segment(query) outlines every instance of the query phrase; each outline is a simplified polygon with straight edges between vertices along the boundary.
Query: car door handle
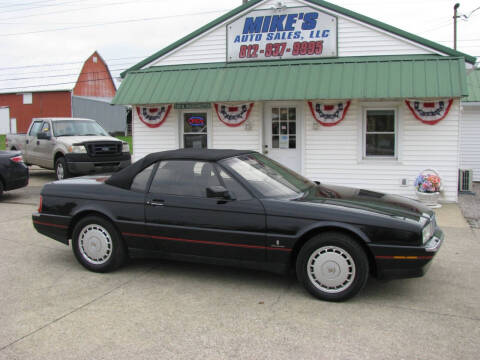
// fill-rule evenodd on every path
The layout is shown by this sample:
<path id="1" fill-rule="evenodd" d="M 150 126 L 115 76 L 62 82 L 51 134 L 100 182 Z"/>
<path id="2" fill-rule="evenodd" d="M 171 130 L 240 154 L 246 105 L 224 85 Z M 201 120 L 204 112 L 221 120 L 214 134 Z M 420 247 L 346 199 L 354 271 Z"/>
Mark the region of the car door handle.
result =
<path id="1" fill-rule="evenodd" d="M 149 201 L 151 200 L 147 201 L 147 203 L 146 204 L 150 206 L 164 206 L 165 204 L 164 205 L 164 200 L 160 200 L 154 199 L 153 200 Z"/>
<path id="2" fill-rule="evenodd" d="M 40 145 L 40 141 L 38 139 L 36 143 L 38 145 Z"/>
<path id="3" fill-rule="evenodd" d="M 26 140 L 26 144 L 29 144 L 29 140 Z"/>

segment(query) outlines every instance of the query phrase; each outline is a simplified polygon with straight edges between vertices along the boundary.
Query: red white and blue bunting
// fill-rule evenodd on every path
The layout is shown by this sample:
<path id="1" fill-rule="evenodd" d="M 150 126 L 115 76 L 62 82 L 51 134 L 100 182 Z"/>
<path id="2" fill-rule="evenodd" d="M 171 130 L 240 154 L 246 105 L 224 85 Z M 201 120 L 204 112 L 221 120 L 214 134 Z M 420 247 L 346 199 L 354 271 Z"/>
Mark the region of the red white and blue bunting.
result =
<path id="1" fill-rule="evenodd" d="M 155 128 L 161 126 L 166 119 L 173 105 L 169 104 L 170 105 L 161 105 L 157 107 L 136 107 L 137 113 L 141 121 L 146 125 L 151 128 Z"/>
<path id="2" fill-rule="evenodd" d="M 313 117 L 314 117 L 317 122 L 324 126 L 334 126 L 341 122 L 345 117 L 351 102 L 349 99 L 349 101 L 333 104 L 324 103 L 308 101 L 309 106 Z"/>
<path id="3" fill-rule="evenodd" d="M 430 125 L 434 125 L 443 119 L 447 116 L 453 103 L 453 99 L 447 99 L 443 100 L 434 101 L 430 100 L 425 101 L 415 100 L 405 100 L 407 106 L 410 110 L 416 119 L 426 124 Z"/>
<path id="4" fill-rule="evenodd" d="M 232 105 L 216 103 L 214 105 L 218 118 L 222 122 L 226 125 L 231 127 L 235 127 L 239 126 L 247 120 L 254 105 L 254 103 L 250 103 L 237 105 Z"/>

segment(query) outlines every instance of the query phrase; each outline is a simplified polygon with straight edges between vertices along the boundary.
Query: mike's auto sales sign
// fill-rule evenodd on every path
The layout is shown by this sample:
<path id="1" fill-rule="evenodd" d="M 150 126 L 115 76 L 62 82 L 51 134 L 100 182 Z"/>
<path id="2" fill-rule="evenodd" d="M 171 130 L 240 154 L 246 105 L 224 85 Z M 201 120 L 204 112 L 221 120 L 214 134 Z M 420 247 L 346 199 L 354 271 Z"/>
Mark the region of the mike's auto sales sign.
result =
<path id="1" fill-rule="evenodd" d="M 227 62 L 248 61 L 326 57 L 337 57 L 337 18 L 308 7 L 296 7 L 292 8 L 269 9 L 253 11 L 227 25 Z"/>

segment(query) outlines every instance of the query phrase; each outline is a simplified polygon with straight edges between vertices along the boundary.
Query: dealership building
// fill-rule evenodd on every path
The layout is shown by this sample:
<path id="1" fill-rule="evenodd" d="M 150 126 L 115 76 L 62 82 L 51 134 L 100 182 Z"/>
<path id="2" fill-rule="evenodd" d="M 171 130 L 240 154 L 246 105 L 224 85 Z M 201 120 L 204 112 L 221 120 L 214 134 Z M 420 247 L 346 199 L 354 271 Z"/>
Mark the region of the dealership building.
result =
<path id="1" fill-rule="evenodd" d="M 414 180 L 424 169 L 436 169 L 443 182 L 442 201 L 457 202 L 460 138 L 461 98 L 468 95 L 466 73 L 474 70 L 475 58 L 325 1 L 313 0 L 252 0 L 215 20 L 142 61 L 122 74 L 124 78 L 113 103 L 133 106 L 133 122 L 132 126 L 134 158 L 138 159 L 151 152 L 181 148 L 251 149 L 263 153 L 313 180 L 415 197 Z"/>

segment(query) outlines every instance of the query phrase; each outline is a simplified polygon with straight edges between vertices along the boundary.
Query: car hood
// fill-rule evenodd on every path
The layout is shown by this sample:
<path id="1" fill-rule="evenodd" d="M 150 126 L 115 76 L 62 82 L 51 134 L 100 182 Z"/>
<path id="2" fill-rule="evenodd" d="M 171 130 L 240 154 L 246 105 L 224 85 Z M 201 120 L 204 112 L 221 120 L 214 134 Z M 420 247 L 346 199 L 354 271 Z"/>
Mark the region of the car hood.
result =
<path id="1" fill-rule="evenodd" d="M 321 185 L 313 187 L 300 198 L 295 199 L 294 201 L 310 203 L 319 203 L 339 206 L 342 207 L 363 210 L 389 216 L 407 218 L 417 221 L 422 217 L 429 218 L 433 215 L 433 211 L 429 208 L 417 201 L 405 197 L 376 192 L 369 190 L 346 187 L 340 186 L 319 184 Z"/>

